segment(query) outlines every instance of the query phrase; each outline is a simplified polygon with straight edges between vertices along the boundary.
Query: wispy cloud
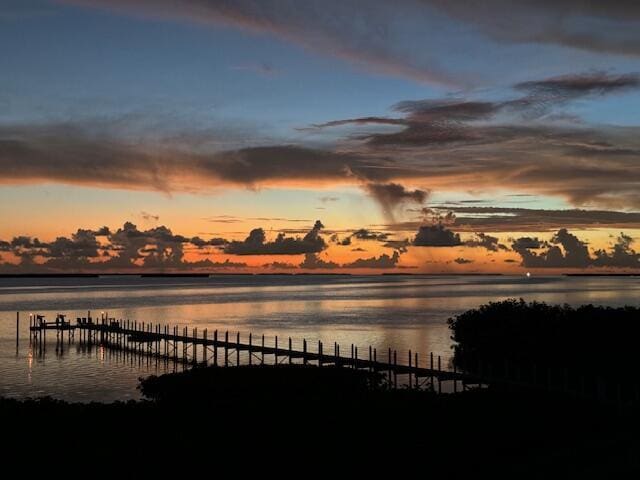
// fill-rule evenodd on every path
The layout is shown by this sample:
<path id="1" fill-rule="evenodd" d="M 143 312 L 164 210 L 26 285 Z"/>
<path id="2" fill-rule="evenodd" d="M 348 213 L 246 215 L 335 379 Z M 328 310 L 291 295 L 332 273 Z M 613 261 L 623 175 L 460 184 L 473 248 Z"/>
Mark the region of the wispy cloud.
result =
<path id="1" fill-rule="evenodd" d="M 220 150 L 189 143 L 190 133 L 186 132 L 178 143 L 161 137 L 133 139 L 121 134 L 122 121 L 117 129 L 90 122 L 0 126 L 0 162 L 3 172 L 0 183 L 9 184 L 49 182 L 141 190 L 155 190 L 167 193 L 205 191 L 221 188 L 259 188 L 268 187 L 357 185 L 376 200 L 390 221 L 400 213 L 403 205 L 424 203 L 431 191 L 469 188 L 489 191 L 497 186 L 526 194 L 559 196 L 578 206 L 627 209 L 640 207 L 640 127 L 590 125 L 553 117 L 557 109 L 578 99 L 592 99 L 640 87 L 640 81 L 635 74 L 617 75 L 590 72 L 517 84 L 514 98 L 498 101 L 452 99 L 405 101 L 394 106 L 399 116 L 393 122 L 396 131 L 384 133 L 368 131 L 368 122 L 356 123 L 360 131 L 333 146 L 315 148 L 293 143 Z"/>
<path id="2" fill-rule="evenodd" d="M 254 33 L 270 35 L 310 50 L 342 59 L 360 67 L 379 73 L 409 78 L 417 81 L 442 85 L 460 85 L 465 82 L 462 78 L 452 74 L 431 54 L 415 55 L 415 49 L 402 45 L 406 27 L 396 5 L 377 0 L 369 3 L 365 9 L 357 0 L 312 0 L 301 3 L 297 2 L 269 0 L 258 2 L 250 0 L 185 0 L 181 2 L 170 0 L 65 0 L 71 4 L 105 8 L 163 18 L 185 19 L 194 22 L 230 26 Z M 405 2 L 404 6 L 419 10 L 420 6 L 415 1 Z M 428 19 L 428 14 L 423 12 L 424 17 Z"/>

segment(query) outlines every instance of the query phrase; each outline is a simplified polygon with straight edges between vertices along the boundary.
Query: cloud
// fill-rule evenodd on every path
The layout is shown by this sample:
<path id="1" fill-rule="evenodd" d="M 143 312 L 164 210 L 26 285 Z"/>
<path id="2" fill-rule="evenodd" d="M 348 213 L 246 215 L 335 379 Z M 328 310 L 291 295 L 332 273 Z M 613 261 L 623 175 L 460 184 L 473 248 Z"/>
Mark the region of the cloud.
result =
<path id="1" fill-rule="evenodd" d="M 310 0 L 302 4 L 269 0 L 258 2 L 250 0 L 185 0 L 178 2 L 171 0 L 66 0 L 67 3 L 85 6 L 93 6 L 145 14 L 152 17 L 186 19 L 197 23 L 229 26 L 253 33 L 273 36 L 309 50 L 345 60 L 357 66 L 379 73 L 409 78 L 417 81 L 442 85 L 461 85 L 461 80 L 451 74 L 435 59 L 435 55 L 425 52 L 418 56 L 414 48 L 403 46 L 406 35 L 406 24 L 398 14 L 397 7 L 381 0 L 370 2 L 365 10 L 357 0 Z M 418 11 L 423 9 L 414 2 L 404 4 Z M 424 12 L 423 18 L 428 19 L 428 12 Z M 424 29 L 420 28 L 414 32 L 422 33 Z"/>
<path id="2" fill-rule="evenodd" d="M 180 2 L 173 0 L 66 0 L 67 3 L 141 14 L 154 18 L 166 18 L 236 28 L 249 33 L 274 37 L 310 51 L 339 58 L 370 71 L 446 86 L 466 86 L 481 83 L 485 76 L 502 77 L 506 64 L 513 64 L 513 69 L 524 69 L 531 53 L 526 48 L 532 43 L 554 45 L 572 48 L 599 54 L 640 55 L 640 43 L 638 5 L 631 0 L 608 2 L 577 0 L 546 1 L 524 0 L 516 3 L 506 0 L 473 1 L 426 0 L 368 1 L 366 10 L 358 0 L 307 0 L 301 5 L 295 2 L 271 0 L 184 0 Z M 477 55 L 484 55 L 490 59 L 484 74 L 469 74 L 468 68 L 454 68 L 455 64 L 477 66 Z M 555 50 L 538 48 L 556 63 Z M 610 64 L 610 56 L 597 58 L 600 64 Z M 589 55 L 587 63 L 593 63 L 593 55 Z M 250 66 L 262 72 L 261 65 Z"/>
<path id="3" fill-rule="evenodd" d="M 387 254 L 382 254 L 378 257 L 362 258 L 341 265 L 332 261 L 324 261 L 319 255 L 311 253 L 306 254 L 304 261 L 298 266 L 302 269 L 386 269 L 395 268 L 399 262 L 400 256 L 400 252 L 396 251 L 390 256 Z"/>
<path id="4" fill-rule="evenodd" d="M 89 260 L 100 256 L 100 245 L 93 231 L 79 228 L 70 238 L 61 236 L 50 242 L 43 242 L 36 238 L 25 236 L 14 237 L 10 242 L 6 241 L 0 241 L 0 251 L 10 252 L 19 259 L 22 266 L 35 265 L 36 257 L 44 258 L 46 267 L 54 267 L 58 265 L 64 265 L 70 268 L 79 268 L 89 265 Z"/>
<path id="5" fill-rule="evenodd" d="M 364 134 L 360 137 L 375 146 L 401 145 L 414 146 L 433 146 L 460 143 L 482 144 L 493 141 L 509 141 L 512 136 L 534 131 L 515 124 L 512 128 L 480 125 L 482 121 L 510 119 L 512 122 L 537 119 L 549 114 L 559 107 L 579 98 L 601 96 L 640 88 L 640 75 L 633 73 L 616 75 L 601 71 L 586 72 L 518 83 L 512 88 L 525 94 L 511 99 L 496 101 L 469 100 L 462 98 L 452 98 L 402 101 L 391 107 L 397 112 L 404 114 L 403 118 L 365 117 L 336 120 L 313 125 L 314 129 L 350 125 L 364 125 L 377 124 L 402 127 L 400 131 Z"/>
<path id="6" fill-rule="evenodd" d="M 465 245 L 471 247 L 477 247 L 484 248 L 490 251 L 508 250 L 507 246 L 499 243 L 499 239 L 484 233 L 476 233 L 473 238 L 464 242 Z"/>
<path id="7" fill-rule="evenodd" d="M 296 269 L 299 267 L 295 265 L 290 263 L 282 262 L 272 262 L 263 265 L 263 268 L 271 269 L 276 270 L 287 270 Z"/>
<path id="8" fill-rule="evenodd" d="M 230 242 L 225 239 L 220 237 L 216 237 L 206 240 L 203 239 L 198 236 L 190 238 L 190 243 L 200 248 L 209 246 L 214 247 L 221 247 L 226 245 Z"/>
<path id="9" fill-rule="evenodd" d="M 0 251 L 10 253 L 20 260 L 19 265 L 0 262 L 0 271 L 19 271 L 23 273 L 47 271 L 128 271 L 142 268 L 148 270 L 242 268 L 248 266 L 243 263 L 226 260 L 222 262 L 206 259 L 194 262 L 184 260 L 185 247 L 198 249 L 226 244 L 223 239 L 215 238 L 204 240 L 199 237 L 188 238 L 174 233 L 164 225 L 146 230 L 141 230 L 132 222 L 125 222 L 122 227 L 112 232 L 107 226 L 95 231 L 88 229 L 79 229 L 69 237 L 61 236 L 50 242 L 44 242 L 28 236 L 18 236 L 9 241 L 0 241 Z M 97 237 L 104 237 L 106 241 L 103 245 Z"/>
<path id="10" fill-rule="evenodd" d="M 392 108 L 402 116 L 397 118 L 379 117 L 366 117 L 332 121 L 316 126 L 320 128 L 349 124 L 357 126 L 359 132 L 350 134 L 350 142 L 359 142 L 360 151 L 374 158 L 397 158 L 396 167 L 413 173 L 403 177 L 390 175 L 386 183 L 401 179 L 422 180 L 432 190 L 450 190 L 473 184 L 474 189 L 493 189 L 497 184 L 523 193 L 560 196 L 577 206 L 624 208 L 640 206 L 640 169 L 636 161 L 640 154 L 640 127 L 633 126 L 590 125 L 578 117 L 567 115 L 561 109 L 580 99 L 594 100 L 602 96 L 636 90 L 640 87 L 640 77 L 636 73 L 616 74 L 599 71 L 592 71 L 517 83 L 512 90 L 518 95 L 502 100 L 452 98 L 402 101 Z M 370 129 L 372 123 L 388 125 L 393 130 Z"/>
<path id="11" fill-rule="evenodd" d="M 417 189 L 412 191 L 397 183 L 370 183 L 365 186 L 366 191 L 379 203 L 386 217 L 390 219 L 394 219 L 397 209 L 401 206 L 408 203 L 421 204 L 425 202 L 428 197 L 429 192 Z"/>
<path id="12" fill-rule="evenodd" d="M 424 223 L 439 223 L 453 227 L 459 232 L 474 232 L 481 230 L 492 232 L 520 232 L 543 231 L 556 231 L 560 228 L 575 229 L 596 228 L 640 228 L 640 213 L 609 210 L 594 210 L 576 209 L 556 210 L 501 207 L 474 206 L 470 207 L 451 204 L 446 204 L 417 210 L 420 215 L 420 219 L 383 225 L 379 227 L 392 231 L 407 231 L 414 230 Z"/>
<path id="13" fill-rule="evenodd" d="M 565 229 L 560 229 L 549 242 L 544 244 L 537 239 L 527 238 L 516 239 L 512 247 L 521 257 L 523 266 L 533 268 L 586 268 L 591 267 L 640 268 L 640 255 L 631 248 L 633 239 L 621 232 L 616 243 L 610 252 L 600 249 L 594 252 L 594 257 L 589 251 L 588 245 Z M 546 249 L 539 252 L 532 252 L 531 249 L 541 249 L 544 245 Z"/>
<path id="14" fill-rule="evenodd" d="M 76 233 L 72 234 L 71 239 L 64 237 L 58 237 L 46 246 L 46 253 L 42 256 L 57 258 L 93 258 L 99 256 L 99 250 L 100 246 L 94 233 L 89 230 L 78 229 Z"/>
<path id="15" fill-rule="evenodd" d="M 499 42 L 555 44 L 593 52 L 633 55 L 640 55 L 640 35 L 637 30 L 640 19 L 640 9 L 637 2 L 630 0 L 611 2 L 596 2 L 585 0 L 525 0 L 515 3 L 508 0 L 491 0 L 479 2 L 467 0 L 453 2 L 446 0 L 423 0 L 424 4 L 438 8 L 451 17 L 475 26 Z"/>
<path id="16" fill-rule="evenodd" d="M 461 265 L 474 263 L 474 261 L 472 260 L 460 257 L 457 258 L 453 260 L 456 263 Z"/>
<path id="17" fill-rule="evenodd" d="M 253 147 L 235 150 L 204 152 L 193 145 L 182 146 L 164 145 L 165 139 L 131 141 L 108 133 L 110 122 L 80 124 L 10 125 L 0 126 L 0 164 L 4 168 L 0 183 L 9 184 L 55 182 L 90 186 L 171 192 L 205 191 L 221 187 L 237 186 L 255 189 L 264 186 L 290 185 L 350 184 L 363 185 L 410 174 L 408 170 L 386 159 L 287 145 Z M 404 192 L 404 199 L 408 200 L 420 193 Z M 380 196 L 392 202 L 392 193 Z M 215 221 L 233 221 L 233 219 L 219 218 Z"/>
<path id="18" fill-rule="evenodd" d="M 444 206 L 441 210 L 454 213 L 456 228 L 465 230 L 478 228 L 494 231 L 540 231 L 557 229 L 563 227 L 569 228 L 612 227 L 640 228 L 640 213 L 604 210 L 567 209 L 563 210 L 516 208 L 511 207 L 459 206 Z"/>
<path id="19" fill-rule="evenodd" d="M 340 268 L 340 265 L 334 262 L 322 260 L 317 254 L 313 253 L 307 253 L 304 260 L 300 263 L 299 268 L 304 269 L 335 269 Z"/>
<path id="20" fill-rule="evenodd" d="M 382 254 L 378 257 L 374 257 L 363 259 L 364 258 L 358 259 L 350 263 L 343 265 L 343 268 L 356 268 L 379 269 L 395 268 L 398 263 L 400 258 L 400 254 L 398 251 L 394 251 L 392 255 Z"/>
<path id="21" fill-rule="evenodd" d="M 110 267 L 125 268 L 132 267 L 137 260 L 142 260 L 143 266 L 152 268 L 165 267 L 182 267 L 184 254 L 183 245 L 189 241 L 186 237 L 179 235 L 174 235 L 170 229 L 165 226 L 156 227 L 146 230 L 139 230 L 136 225 L 127 221 L 123 226 L 111 234 L 108 239 L 116 253 L 105 263 Z M 146 256 L 143 251 L 144 247 L 148 249 Z"/>
<path id="22" fill-rule="evenodd" d="M 405 253 L 408 249 L 408 248 L 411 244 L 411 242 L 407 239 L 403 239 L 405 240 L 389 240 L 384 243 L 383 246 L 387 248 L 391 248 L 401 253 Z"/>
<path id="23" fill-rule="evenodd" d="M 351 236 L 361 240 L 369 240 L 386 241 L 389 235 L 387 233 L 381 232 L 372 231 L 367 229 L 362 228 L 357 230 L 353 232 Z"/>
<path id="24" fill-rule="evenodd" d="M 440 224 L 434 225 L 424 225 L 420 227 L 413 241 L 413 246 L 428 247 L 445 247 L 458 246 L 462 244 L 459 234 L 453 232 Z"/>
<path id="25" fill-rule="evenodd" d="M 252 230 L 247 238 L 243 241 L 233 241 L 228 243 L 224 248 L 224 253 L 239 255 L 294 255 L 320 252 L 326 248 L 326 242 L 319 234 L 324 225 L 318 220 L 313 227 L 303 238 L 297 237 L 286 237 L 284 233 L 280 233 L 273 242 L 266 241 L 266 236 L 264 230 L 260 228 Z"/>
<path id="26" fill-rule="evenodd" d="M 542 248 L 547 245 L 547 243 L 538 239 L 537 237 L 522 237 L 514 240 L 512 245 L 512 249 L 517 252 L 524 250 L 531 249 L 538 249 Z"/>
<path id="27" fill-rule="evenodd" d="M 571 234 L 565 229 L 560 229 L 551 241 L 552 244 L 560 244 L 564 248 L 564 252 L 559 245 L 550 245 L 548 249 L 539 253 L 531 251 L 529 248 L 523 247 L 518 242 L 514 244 L 513 249 L 522 257 L 522 266 L 530 268 L 585 268 L 591 265 L 591 259 L 589 254 L 587 245 Z"/>
<path id="28" fill-rule="evenodd" d="M 638 74 L 631 74 L 613 75 L 603 71 L 595 71 L 586 73 L 558 76 L 542 80 L 522 82 L 516 85 L 514 88 L 528 91 L 533 99 L 539 97 L 545 99 L 565 100 L 588 95 L 603 95 L 615 92 L 640 88 L 640 78 Z"/>
<path id="29" fill-rule="evenodd" d="M 631 248 L 631 246 L 634 242 L 633 238 L 621 232 L 615 244 L 614 243 L 611 253 L 601 249 L 595 251 L 595 258 L 592 263 L 596 266 L 600 266 L 624 268 L 640 268 L 640 254 Z"/>
<path id="30" fill-rule="evenodd" d="M 579 98 L 593 98 L 638 87 L 638 78 L 635 74 L 616 75 L 599 72 L 589 72 L 520 83 L 513 87 L 519 96 L 503 101 L 456 98 L 404 101 L 394 107 L 400 118 L 394 120 L 393 131 L 371 131 L 366 123 L 358 124 L 363 131 L 323 149 L 287 144 L 219 150 L 200 139 L 194 143 L 169 141 L 177 135 L 190 139 L 199 136 L 191 132 L 158 133 L 151 139 L 141 133 L 140 138 L 129 138 L 112 126 L 118 120 L 52 124 L 0 126 L 0 163 L 3 173 L 0 184 L 13 184 L 54 182 L 77 185 L 167 192 L 207 192 L 218 188 L 307 187 L 315 188 L 341 184 L 359 186 L 378 202 L 390 222 L 409 204 L 422 204 L 429 196 L 429 192 L 470 188 L 487 191 L 497 186 L 524 193 L 562 197 L 575 206 L 626 210 L 640 206 L 640 127 L 590 125 L 556 117 L 558 108 Z M 427 185 L 430 189 L 408 189 L 407 184 Z"/>
<path id="31" fill-rule="evenodd" d="M 143 211 L 139 213 L 141 214 L 140 215 L 143 219 L 144 220 L 149 221 L 153 220 L 154 221 L 158 221 L 160 217 L 159 216 L 159 215 L 150 214 L 150 213 Z"/>

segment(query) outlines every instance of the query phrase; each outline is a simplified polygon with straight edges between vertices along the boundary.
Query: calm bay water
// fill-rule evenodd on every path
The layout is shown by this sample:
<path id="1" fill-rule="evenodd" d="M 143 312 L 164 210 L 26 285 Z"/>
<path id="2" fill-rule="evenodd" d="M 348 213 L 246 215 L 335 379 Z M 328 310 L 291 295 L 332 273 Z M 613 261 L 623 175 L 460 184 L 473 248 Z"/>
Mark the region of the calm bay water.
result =
<path id="1" fill-rule="evenodd" d="M 370 344 L 385 353 L 388 347 L 398 350 L 399 359 L 405 359 L 409 349 L 419 352 L 423 360 L 431 351 L 447 360 L 451 355 L 451 342 L 446 320 L 451 316 L 486 302 L 515 297 L 552 303 L 620 305 L 640 305 L 640 277 L 579 277 L 545 276 L 531 278 L 506 276 L 215 276 L 208 278 L 149 278 L 127 277 L 26 279 L 0 278 L 0 397 L 33 397 L 47 395 L 74 401 L 108 401 L 138 398 L 137 383 L 140 376 L 174 370 L 174 366 L 157 365 L 154 360 L 123 358 L 98 347 L 88 351 L 73 344 L 56 353 L 54 333 L 50 332 L 46 354 L 40 356 L 28 346 L 28 313 L 44 314 L 51 322 L 59 312 L 74 320 L 90 311 L 94 317 L 105 311 L 110 317 L 214 330 L 265 335 L 269 344 L 275 335 L 294 338 L 294 348 L 305 338 L 313 345 L 322 340 L 326 346 L 338 342 L 346 353 L 353 342 L 364 352 Z M 15 311 L 22 314 L 20 342 L 16 350 Z"/>

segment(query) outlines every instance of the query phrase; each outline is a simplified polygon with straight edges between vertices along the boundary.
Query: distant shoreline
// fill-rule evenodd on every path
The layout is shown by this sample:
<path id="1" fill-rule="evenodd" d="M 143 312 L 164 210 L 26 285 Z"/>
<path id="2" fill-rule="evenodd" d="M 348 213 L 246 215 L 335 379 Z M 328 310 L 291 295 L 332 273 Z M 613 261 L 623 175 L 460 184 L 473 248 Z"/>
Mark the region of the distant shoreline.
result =
<path id="1" fill-rule="evenodd" d="M 341 273 L 273 273 L 269 272 L 249 273 L 233 273 L 218 272 L 214 273 L 39 273 L 9 274 L 0 274 L 0 278 L 85 278 L 118 277 L 163 278 L 163 277 L 174 278 L 206 278 L 214 276 L 314 276 L 320 277 L 335 276 L 415 276 L 505 276 L 501 273 L 403 273 L 405 272 L 395 273 L 389 272 L 365 274 Z"/>

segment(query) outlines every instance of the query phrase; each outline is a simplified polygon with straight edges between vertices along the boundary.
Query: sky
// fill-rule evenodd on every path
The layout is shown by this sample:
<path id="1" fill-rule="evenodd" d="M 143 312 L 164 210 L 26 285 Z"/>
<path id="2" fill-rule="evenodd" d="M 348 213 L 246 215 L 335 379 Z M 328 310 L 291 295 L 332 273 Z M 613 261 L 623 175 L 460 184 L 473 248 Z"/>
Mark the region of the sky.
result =
<path id="1" fill-rule="evenodd" d="M 325 0 L 4 0 L 0 5 L 0 273 L 179 271 L 239 273 L 487 273 L 634 272 L 640 270 L 640 3 L 634 1 L 596 2 L 585 0 L 482 0 L 409 0 L 387 1 Z"/>

